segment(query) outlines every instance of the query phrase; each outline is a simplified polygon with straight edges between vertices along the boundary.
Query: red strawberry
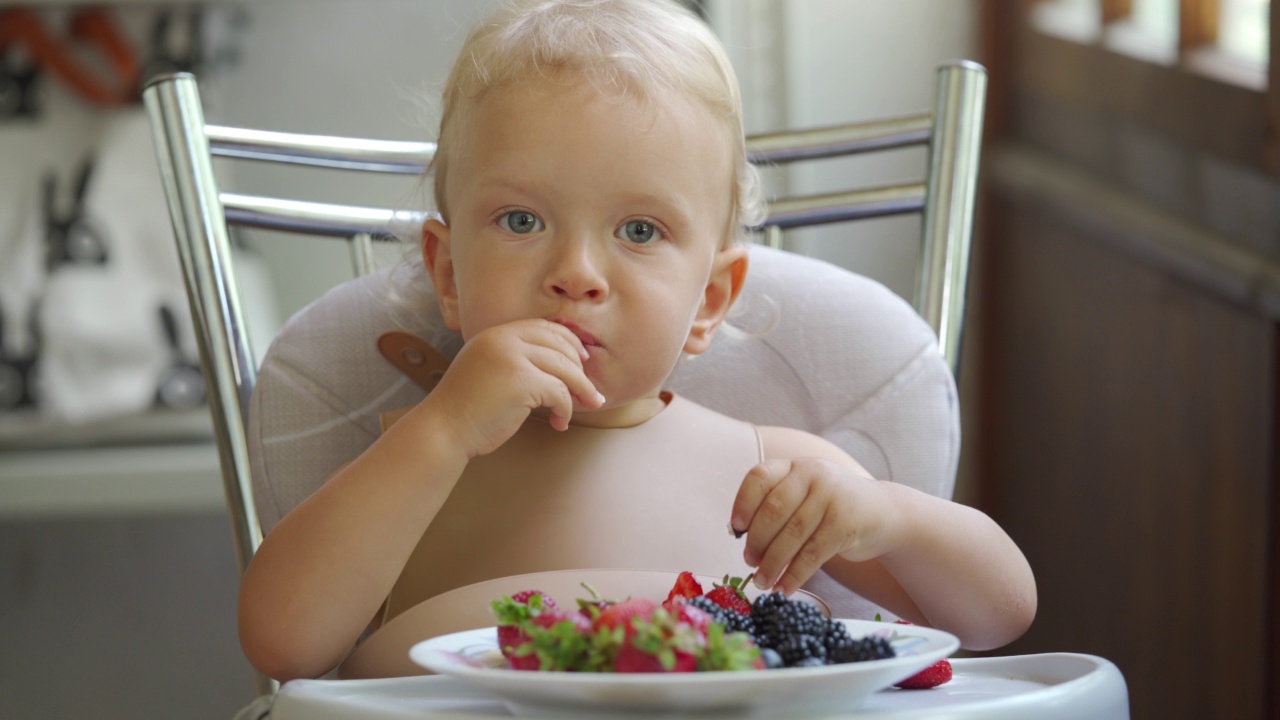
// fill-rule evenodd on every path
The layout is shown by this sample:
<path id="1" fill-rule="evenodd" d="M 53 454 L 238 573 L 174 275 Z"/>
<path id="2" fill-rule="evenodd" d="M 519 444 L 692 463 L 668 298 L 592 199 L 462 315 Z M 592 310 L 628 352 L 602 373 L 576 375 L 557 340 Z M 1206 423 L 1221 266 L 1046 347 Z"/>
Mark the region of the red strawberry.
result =
<path id="1" fill-rule="evenodd" d="M 922 671 L 896 684 L 896 687 L 906 689 L 927 689 L 941 685 L 951 680 L 953 676 L 952 667 L 948 660 L 944 658 Z"/>
<path id="2" fill-rule="evenodd" d="M 951 680 L 953 676 L 952 667 L 948 660 L 944 658 L 920 672 L 896 684 L 896 687 L 907 689 L 926 689 L 938 686 Z M 899 619 L 893 624 L 904 625 L 914 625 L 911 622 Z"/>
<path id="3" fill-rule="evenodd" d="M 692 572 L 685 571 L 678 574 L 677 578 L 674 585 L 666 599 L 664 606 L 671 607 L 679 599 L 686 599 L 699 596 L 703 594 L 703 590 L 700 584 Z"/>
<path id="4" fill-rule="evenodd" d="M 751 604 L 746 598 L 743 588 L 747 586 L 752 576 L 745 578 L 731 578 L 726 575 L 722 584 L 716 584 L 714 588 L 706 594 L 707 598 L 721 607 L 746 615 L 751 615 Z"/>
<path id="5" fill-rule="evenodd" d="M 595 630 L 606 629 L 610 630 L 620 627 L 624 628 L 624 637 L 630 638 L 634 631 L 633 618 L 648 620 L 659 606 L 658 602 L 645 598 L 632 598 L 611 605 L 601 611 L 594 621 L 593 626 Z"/>
<path id="6" fill-rule="evenodd" d="M 681 602 L 669 611 L 677 623 L 684 623 L 691 627 L 704 639 L 707 635 L 708 630 L 713 618 L 707 613 L 699 608 Z"/>
<path id="7" fill-rule="evenodd" d="M 529 637 L 518 625 L 504 625 L 497 628 L 498 647 L 504 656 L 510 658 L 513 650 L 528 641 Z"/>
<path id="8" fill-rule="evenodd" d="M 614 671 L 619 672 L 691 672 L 696 670 L 698 665 L 697 656 L 705 647 L 705 635 L 686 622 L 682 622 L 663 609 L 655 609 L 648 618 L 634 617 L 630 621 L 634 632 L 625 638 L 614 659 Z"/>
<path id="9" fill-rule="evenodd" d="M 541 604 L 544 609 L 554 609 L 558 607 L 553 599 L 545 593 L 539 590 L 530 589 L 518 592 L 512 596 L 512 600 L 518 603 L 527 605 L 531 602 L 532 597 L 536 595 L 541 597 Z"/>
<path id="10" fill-rule="evenodd" d="M 615 659 L 614 671 L 620 673 L 694 672 L 697 668 L 697 662 L 695 656 L 687 652 L 671 649 L 667 656 L 670 660 L 664 661 L 661 651 L 655 654 L 638 648 L 630 643 L 620 648 Z M 664 662 L 671 662 L 669 668 Z"/>
<path id="11" fill-rule="evenodd" d="M 544 611 L 532 619 L 532 625 L 537 628 L 550 628 L 563 621 L 568 621 L 577 632 L 586 633 L 592 631 L 592 625 L 590 621 L 579 613 L 564 610 L 557 608 L 551 608 Z"/>
<path id="12" fill-rule="evenodd" d="M 554 608 L 543 611 L 529 622 L 529 627 L 520 644 L 512 646 L 511 652 L 507 653 L 508 663 L 511 668 L 519 670 L 540 670 L 545 663 L 549 669 L 567 669 L 561 665 L 573 663 L 573 654 L 585 651 L 586 639 L 592 628 L 589 620 L 579 613 Z"/>
<path id="13" fill-rule="evenodd" d="M 506 656 L 511 648 L 517 647 L 528 640 L 528 636 L 522 631 L 520 626 L 529 619 L 536 617 L 546 610 L 558 609 L 555 601 L 549 596 L 539 590 L 523 590 L 511 596 L 493 601 L 491 608 L 497 620 L 498 626 L 497 634 L 499 647 Z"/>

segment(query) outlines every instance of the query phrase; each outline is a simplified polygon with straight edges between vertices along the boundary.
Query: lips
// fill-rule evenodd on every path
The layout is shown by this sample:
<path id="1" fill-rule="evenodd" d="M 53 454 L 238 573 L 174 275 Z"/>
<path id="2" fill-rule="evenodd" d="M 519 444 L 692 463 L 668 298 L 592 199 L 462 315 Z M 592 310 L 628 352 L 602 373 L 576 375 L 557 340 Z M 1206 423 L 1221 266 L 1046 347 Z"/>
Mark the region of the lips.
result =
<path id="1" fill-rule="evenodd" d="M 565 327 L 571 331 L 582 343 L 586 348 L 597 347 L 603 347 L 602 343 L 593 335 L 571 321 L 553 317 L 552 321 Z"/>

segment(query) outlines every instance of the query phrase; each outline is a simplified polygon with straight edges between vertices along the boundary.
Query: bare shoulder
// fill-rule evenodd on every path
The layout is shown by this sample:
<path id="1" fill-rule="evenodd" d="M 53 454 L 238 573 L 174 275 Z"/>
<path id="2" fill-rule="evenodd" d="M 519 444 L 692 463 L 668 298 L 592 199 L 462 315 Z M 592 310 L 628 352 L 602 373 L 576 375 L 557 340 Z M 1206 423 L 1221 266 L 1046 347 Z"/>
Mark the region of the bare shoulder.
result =
<path id="1" fill-rule="evenodd" d="M 820 458 L 866 472 L 859 463 L 838 446 L 824 438 L 805 431 L 792 428 L 775 426 L 759 426 L 758 430 L 762 442 L 765 459 L 787 459 L 805 457 Z"/>

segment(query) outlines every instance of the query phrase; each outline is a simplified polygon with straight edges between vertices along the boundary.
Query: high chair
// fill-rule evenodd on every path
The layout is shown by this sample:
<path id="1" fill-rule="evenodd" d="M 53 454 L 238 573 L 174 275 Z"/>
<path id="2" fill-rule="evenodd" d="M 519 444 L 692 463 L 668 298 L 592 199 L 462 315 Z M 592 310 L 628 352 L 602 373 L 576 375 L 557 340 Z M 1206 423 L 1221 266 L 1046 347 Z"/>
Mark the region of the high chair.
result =
<path id="1" fill-rule="evenodd" d="M 313 136 L 206 125 L 195 77 L 180 73 L 153 79 L 144 90 L 196 328 L 239 559 L 243 568 L 263 536 L 283 515 L 379 437 L 379 414 L 420 401 L 461 343 L 425 309 L 435 308 L 427 280 L 407 265 L 373 271 L 372 244 L 421 223 L 424 215 L 390 209 L 343 206 L 236 194 L 221 190 L 210 160 L 215 156 L 390 173 L 422 174 L 433 156 L 435 144 Z M 828 438 L 860 461 L 875 476 L 950 498 L 959 455 L 960 425 L 956 384 L 986 82 L 985 69 L 964 60 L 937 69 L 934 108 L 915 116 L 751 137 L 747 147 L 754 163 L 782 163 L 924 145 L 929 159 L 921 182 L 772 200 L 761 232 L 772 246 L 785 228 L 907 213 L 921 214 L 919 279 L 914 307 L 877 282 L 827 263 L 762 244 L 753 245 L 741 312 L 730 321 L 745 332 L 720 332 L 707 353 L 678 364 L 667 387 L 715 410 L 753 423 L 797 427 Z M 345 239 L 351 246 L 357 278 L 334 288 L 289 320 L 277 335 L 259 369 L 249 344 L 229 243 L 229 224 Z M 1061 681 L 1060 707 L 1116 710 L 1124 694 L 1123 680 L 1109 663 L 1101 662 Z M 821 576 L 806 587 L 824 598 L 839 617 L 869 617 L 877 609 Z M 1092 682 L 1089 692 L 1064 689 L 1078 680 Z"/>

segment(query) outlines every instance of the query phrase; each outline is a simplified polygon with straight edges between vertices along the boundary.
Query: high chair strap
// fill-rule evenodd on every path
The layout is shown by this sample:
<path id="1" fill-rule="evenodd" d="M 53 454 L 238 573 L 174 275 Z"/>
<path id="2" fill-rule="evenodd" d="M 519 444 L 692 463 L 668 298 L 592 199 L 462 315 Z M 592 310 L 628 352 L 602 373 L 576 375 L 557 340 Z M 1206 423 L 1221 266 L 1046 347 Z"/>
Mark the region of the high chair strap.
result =
<path id="1" fill-rule="evenodd" d="M 393 330 L 382 333 L 377 340 L 377 346 L 381 355 L 423 390 L 430 392 L 439 381 L 448 367 L 449 361 L 446 357 L 420 337 L 404 330 Z"/>

